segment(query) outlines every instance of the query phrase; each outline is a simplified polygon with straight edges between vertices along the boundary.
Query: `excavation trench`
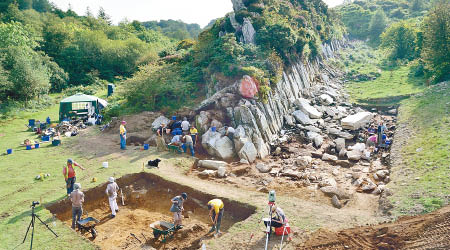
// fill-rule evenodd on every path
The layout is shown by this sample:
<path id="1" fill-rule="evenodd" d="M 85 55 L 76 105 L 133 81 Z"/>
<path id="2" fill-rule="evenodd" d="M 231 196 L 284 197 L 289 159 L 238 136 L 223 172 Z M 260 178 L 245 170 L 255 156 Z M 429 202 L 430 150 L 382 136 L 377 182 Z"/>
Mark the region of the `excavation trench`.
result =
<path id="1" fill-rule="evenodd" d="M 222 221 L 221 231 L 225 232 L 235 223 L 246 219 L 255 212 L 256 208 L 252 206 L 225 198 L 214 196 L 189 187 L 165 180 L 158 176 L 147 173 L 138 173 L 125 176 L 116 180 L 123 193 L 125 205 L 123 207 L 120 192 L 117 200 L 119 211 L 114 219 L 108 218 L 111 213 L 105 191 L 107 183 L 85 191 L 85 201 L 83 207 L 84 211 L 83 218 L 91 216 L 101 221 L 95 227 L 99 235 L 94 240 L 90 234 L 83 234 L 95 244 L 104 249 L 120 248 L 125 249 L 139 248 L 147 245 L 159 249 L 198 249 L 201 245 L 201 241 L 212 236 L 207 234 L 211 227 L 206 206 L 207 202 L 214 198 L 221 198 L 225 205 L 225 214 Z M 183 223 L 185 227 L 174 234 L 173 238 L 167 240 L 165 244 L 154 238 L 152 229 L 148 226 L 155 221 L 165 221 L 172 222 L 172 214 L 169 210 L 171 205 L 170 199 L 182 192 L 186 192 L 190 198 L 183 204 L 185 209 Z M 59 219 L 69 226 L 71 225 L 71 202 L 67 199 L 46 207 L 47 209 Z"/>

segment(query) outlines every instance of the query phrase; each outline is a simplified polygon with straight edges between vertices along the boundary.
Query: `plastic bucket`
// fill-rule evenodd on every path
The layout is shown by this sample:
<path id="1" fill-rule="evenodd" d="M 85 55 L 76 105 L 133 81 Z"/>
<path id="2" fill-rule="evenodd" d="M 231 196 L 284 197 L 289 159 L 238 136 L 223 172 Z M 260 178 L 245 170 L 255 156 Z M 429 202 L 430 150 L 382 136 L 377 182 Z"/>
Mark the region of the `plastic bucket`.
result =
<path id="1" fill-rule="evenodd" d="M 53 140 L 52 143 L 53 146 L 57 146 L 60 145 L 61 141 L 62 140 Z"/>
<path id="2" fill-rule="evenodd" d="M 42 136 L 42 141 L 49 141 L 50 140 L 50 136 Z"/>
<path id="3" fill-rule="evenodd" d="M 40 144 L 36 143 L 35 145 L 35 149 L 39 148 Z"/>
<path id="4" fill-rule="evenodd" d="M 31 150 L 32 149 L 31 145 L 26 145 L 26 150 Z"/>
<path id="5" fill-rule="evenodd" d="M 174 120 L 176 120 L 176 116 L 172 116 L 172 120 L 176 121 Z"/>
<path id="6" fill-rule="evenodd" d="M 108 162 L 103 162 L 102 165 L 103 168 L 108 168 Z"/>
<path id="7" fill-rule="evenodd" d="M 214 132 L 216 132 L 216 127 L 214 125 L 212 128 L 211 126 L 211 131 Z"/>
<path id="8" fill-rule="evenodd" d="M 144 144 L 144 150 L 148 150 L 149 148 L 149 144 Z"/>
<path id="9" fill-rule="evenodd" d="M 13 150 L 11 149 L 7 149 L 6 153 L 7 151 L 7 154 L 12 154 Z"/>

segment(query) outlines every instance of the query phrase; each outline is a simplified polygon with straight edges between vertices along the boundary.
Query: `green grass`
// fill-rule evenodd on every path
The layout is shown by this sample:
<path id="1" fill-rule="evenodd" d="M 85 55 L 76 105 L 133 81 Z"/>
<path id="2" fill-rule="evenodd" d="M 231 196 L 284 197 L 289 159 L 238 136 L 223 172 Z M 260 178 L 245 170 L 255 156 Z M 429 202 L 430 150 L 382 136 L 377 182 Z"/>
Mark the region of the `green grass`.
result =
<path id="1" fill-rule="evenodd" d="M 408 175 L 401 174 L 405 167 L 393 166 L 393 179 L 396 183 L 391 185 L 394 191 L 394 195 L 391 199 L 396 204 L 394 213 L 398 215 L 413 213 L 414 207 L 418 208 L 418 212 L 429 212 L 438 208 L 448 203 L 450 195 L 450 81 L 428 89 L 421 95 L 403 101 L 399 111 L 399 118 L 398 122 L 400 127 L 405 126 L 412 132 L 407 144 L 402 147 L 401 156 L 405 166 L 408 168 Z"/>
<path id="2" fill-rule="evenodd" d="M 18 145 L 26 138 L 37 139 L 35 134 L 27 130 L 25 126 L 30 118 L 44 120 L 48 115 L 55 121 L 58 116 L 58 105 L 49 108 L 39 112 L 21 112 L 20 118 L 10 119 L 0 123 L 0 199 L 0 249 L 28 249 L 30 237 L 25 244 L 21 244 L 30 220 L 30 204 L 34 201 L 40 201 L 43 205 L 64 199 L 66 195 L 65 184 L 62 174 L 62 168 L 66 162 L 67 158 L 73 158 L 87 168 L 86 172 L 77 169 L 77 178 L 82 184 L 84 189 L 94 187 L 106 181 L 108 176 L 114 176 L 119 177 L 125 174 L 141 171 L 142 162 L 119 157 L 112 155 L 101 159 L 110 162 L 108 170 L 102 168 L 98 158 L 90 160 L 72 152 L 70 145 L 77 137 L 63 139 L 63 145 L 59 147 L 53 147 L 47 144 L 41 144 L 41 149 L 25 150 Z M 53 223 L 52 215 L 40 204 L 37 208 L 37 213 L 60 237 L 55 239 L 49 231 L 39 223 L 36 226 L 34 245 L 35 249 L 68 249 L 74 246 L 78 249 L 95 249 L 96 247 L 88 241 L 57 220 Z M 42 173 L 50 173 L 50 177 L 43 180 L 35 180 L 35 176 Z M 132 152 L 132 159 L 140 159 L 144 157 L 140 151 Z M 9 155 L 4 154 L 8 148 L 13 148 L 13 154 Z M 99 181 L 95 183 L 90 182 L 92 177 L 96 177 Z"/>
<path id="3" fill-rule="evenodd" d="M 397 103 L 402 99 L 411 95 L 422 92 L 424 88 L 425 79 L 421 77 L 415 77 L 410 75 L 410 66 L 405 65 L 391 70 L 385 70 L 381 71 L 381 76 L 372 81 L 352 82 L 346 85 L 346 89 L 351 96 L 351 100 L 356 103 L 365 104 L 376 104 L 381 106 L 385 105 L 388 106 Z"/>

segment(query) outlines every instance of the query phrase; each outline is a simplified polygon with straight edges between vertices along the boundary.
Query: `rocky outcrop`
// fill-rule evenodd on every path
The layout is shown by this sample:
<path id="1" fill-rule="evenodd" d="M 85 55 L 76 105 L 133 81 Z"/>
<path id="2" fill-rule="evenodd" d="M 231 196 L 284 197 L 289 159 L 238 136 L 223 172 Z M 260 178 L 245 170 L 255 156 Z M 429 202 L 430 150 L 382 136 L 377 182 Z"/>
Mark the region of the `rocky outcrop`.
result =
<path id="1" fill-rule="evenodd" d="M 244 42 L 246 44 L 255 44 L 255 36 L 256 32 L 249 18 L 244 18 L 243 27 L 242 25 L 242 30 Z"/>
<path id="2" fill-rule="evenodd" d="M 310 131 L 315 133 L 319 132 L 315 127 L 325 122 L 321 119 L 330 112 L 336 120 L 348 115 L 346 107 L 337 106 L 327 106 L 331 111 L 326 112 L 325 106 L 316 106 L 321 103 L 333 104 L 338 102 L 342 96 L 339 92 L 339 83 L 330 81 L 340 74 L 319 59 L 310 62 L 296 62 L 283 72 L 282 80 L 274 86 L 268 96 L 267 101 L 263 102 L 258 100 L 250 77 L 246 76 L 242 79 L 222 89 L 203 102 L 197 109 L 198 114 L 197 121 L 201 121 L 202 126 L 208 127 L 206 116 L 202 111 L 226 110 L 226 116 L 223 120 L 229 122 L 235 128 L 239 127 L 234 139 L 235 153 L 240 158 L 252 162 L 254 154 L 252 144 L 256 150 L 258 158 L 263 158 L 270 153 L 270 145 L 278 140 L 280 132 L 285 125 L 293 126 L 295 121 L 305 126 L 312 125 Z M 342 41 L 333 41 L 330 45 L 325 45 L 323 50 L 327 53 L 323 58 L 330 58 L 334 51 L 344 45 Z M 217 156 L 214 149 L 214 142 L 219 139 L 215 136 L 207 136 L 202 142 L 207 151 Z M 320 147 L 324 140 L 322 136 L 316 136 L 311 139 L 316 147 Z M 346 139 L 354 136 L 337 128 L 335 132 Z M 241 150 L 245 146 L 245 150 Z"/>
<path id="3" fill-rule="evenodd" d="M 231 0 L 233 5 L 233 8 L 234 12 L 237 12 L 245 8 L 246 8 L 243 2 L 243 0 Z"/>

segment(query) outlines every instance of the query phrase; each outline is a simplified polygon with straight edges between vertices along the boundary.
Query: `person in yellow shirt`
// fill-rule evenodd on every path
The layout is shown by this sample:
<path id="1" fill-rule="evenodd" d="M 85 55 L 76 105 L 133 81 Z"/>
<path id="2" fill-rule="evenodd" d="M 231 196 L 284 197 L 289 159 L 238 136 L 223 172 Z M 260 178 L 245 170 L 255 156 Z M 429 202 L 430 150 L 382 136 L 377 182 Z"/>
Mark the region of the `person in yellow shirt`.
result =
<path id="1" fill-rule="evenodd" d="M 195 147 L 197 139 L 198 131 L 195 127 L 196 126 L 192 125 L 190 127 L 190 131 L 189 131 L 191 136 L 193 140 L 193 144 Z"/>
<path id="2" fill-rule="evenodd" d="M 216 237 L 220 235 L 221 234 L 220 229 L 221 221 L 223 216 L 224 208 L 224 203 L 219 199 L 213 199 L 208 202 L 207 206 L 209 211 L 209 215 L 213 224 L 213 225 L 209 233 L 216 231 L 217 232 L 213 235 Z"/>
<path id="3" fill-rule="evenodd" d="M 126 122 L 124 121 L 122 121 L 120 127 L 120 148 L 123 150 L 127 149 L 126 148 L 126 127 L 125 129 Z"/>

